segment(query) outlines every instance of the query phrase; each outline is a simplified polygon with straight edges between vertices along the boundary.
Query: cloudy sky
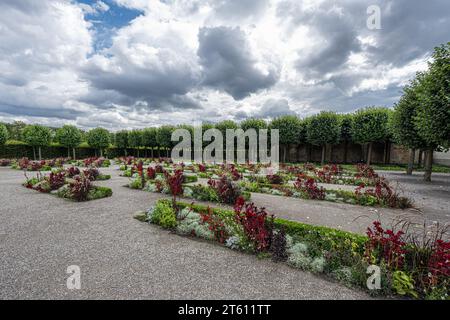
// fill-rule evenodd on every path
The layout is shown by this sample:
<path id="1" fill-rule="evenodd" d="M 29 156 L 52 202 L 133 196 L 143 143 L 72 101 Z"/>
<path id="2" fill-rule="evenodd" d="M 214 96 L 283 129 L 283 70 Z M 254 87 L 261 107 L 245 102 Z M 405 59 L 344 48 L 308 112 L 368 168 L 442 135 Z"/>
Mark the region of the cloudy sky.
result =
<path id="1" fill-rule="evenodd" d="M 282 114 L 296 114 L 303 117 L 325 109 L 346 112 L 370 105 L 391 106 L 399 97 L 403 85 L 418 71 L 424 69 L 433 47 L 450 40 L 450 0 L 444 0 L 239 0 L 104 0 L 100 1 L 40 0 L 0 0 L 0 122 L 19 120 L 56 126 L 69 123 L 86 128 L 101 126 L 114 130 L 122 128 L 137 128 L 168 123 L 187 123 L 200 120 L 213 122 L 225 119 L 240 120 L 251 115 L 269 119 Z M 381 10 L 381 29 L 369 29 L 367 7 L 377 5 Z"/>

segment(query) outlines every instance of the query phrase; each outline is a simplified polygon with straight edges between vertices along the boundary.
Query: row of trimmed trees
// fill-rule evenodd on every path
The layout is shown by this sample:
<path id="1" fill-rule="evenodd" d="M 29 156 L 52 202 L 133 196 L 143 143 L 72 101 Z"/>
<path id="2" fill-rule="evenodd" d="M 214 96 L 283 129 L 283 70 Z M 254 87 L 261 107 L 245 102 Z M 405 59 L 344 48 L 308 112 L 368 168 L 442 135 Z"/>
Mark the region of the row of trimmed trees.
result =
<path id="1" fill-rule="evenodd" d="M 398 143 L 410 149 L 410 154 L 407 173 L 412 174 L 414 161 L 416 150 L 425 150 L 425 166 L 424 181 L 430 181 L 431 177 L 433 158 L 433 151 L 437 151 L 448 150 L 450 143 L 450 42 L 435 49 L 427 71 L 418 73 L 415 78 L 404 88 L 402 96 L 399 101 L 395 106 L 390 125 L 394 140 Z"/>
<path id="2" fill-rule="evenodd" d="M 269 122 L 261 119 L 250 118 L 238 123 L 230 120 L 226 120 L 215 124 L 203 124 L 202 128 L 203 132 L 211 128 L 215 128 L 221 131 L 225 138 L 226 130 L 240 128 L 245 131 L 249 129 L 278 129 L 282 151 L 282 161 L 286 162 L 288 146 L 293 145 L 310 144 L 322 147 L 322 164 L 326 161 L 325 151 L 327 147 L 336 144 L 353 142 L 368 146 L 367 161 L 370 165 L 372 150 L 372 143 L 380 141 L 385 141 L 389 139 L 388 120 L 390 112 L 387 108 L 372 108 L 363 109 L 351 114 L 339 114 L 325 111 L 313 116 L 302 119 L 292 115 L 281 116 Z M 193 133 L 195 127 L 187 125 L 170 126 L 166 125 L 138 130 L 122 130 L 115 133 L 111 133 L 105 129 L 101 128 L 92 129 L 86 133 L 71 125 L 66 125 L 53 132 L 50 128 L 39 125 L 28 125 L 23 128 L 21 134 L 23 141 L 32 146 L 36 158 L 36 150 L 41 159 L 41 147 L 49 145 L 53 141 L 68 149 L 68 156 L 76 157 L 75 149 L 83 140 L 91 147 L 99 150 L 102 156 L 103 150 L 112 144 L 116 147 L 123 150 L 123 154 L 127 156 L 127 150 L 133 149 L 136 156 L 144 156 L 143 151 L 147 157 L 149 150 L 152 157 L 155 149 L 166 150 L 166 154 L 177 142 L 170 141 L 173 130 L 180 128 L 186 129 Z M 7 131 L 2 129 L 5 133 L 7 136 Z M 204 141 L 205 146 L 209 143 Z"/>

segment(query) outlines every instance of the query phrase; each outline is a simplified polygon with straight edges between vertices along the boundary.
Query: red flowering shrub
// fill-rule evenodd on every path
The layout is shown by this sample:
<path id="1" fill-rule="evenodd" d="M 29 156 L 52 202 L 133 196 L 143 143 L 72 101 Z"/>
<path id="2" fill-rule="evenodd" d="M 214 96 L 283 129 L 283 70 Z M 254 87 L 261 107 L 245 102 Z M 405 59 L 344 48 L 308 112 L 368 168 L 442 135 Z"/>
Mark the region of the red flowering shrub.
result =
<path id="1" fill-rule="evenodd" d="M 212 231 L 216 240 L 221 243 L 224 243 L 229 236 L 227 231 L 226 230 L 225 225 L 222 219 L 213 213 L 213 212 L 210 207 L 208 207 L 206 212 L 200 212 L 201 219 L 202 223 L 204 223 L 208 224 L 208 228 Z"/>
<path id="2" fill-rule="evenodd" d="M 224 173 L 219 180 L 215 180 L 211 179 L 208 180 L 208 185 L 212 187 L 218 195 L 220 202 L 228 204 L 234 204 L 241 195 L 241 191 L 239 187 L 228 177 Z"/>
<path id="3" fill-rule="evenodd" d="M 206 172 L 206 166 L 203 164 L 198 164 L 198 168 L 199 172 Z"/>
<path id="4" fill-rule="evenodd" d="M 385 230 L 382 227 L 380 221 L 373 221 L 373 228 L 368 227 L 367 234 L 369 240 L 366 244 L 366 258 L 372 263 L 379 263 L 383 261 L 389 269 L 399 270 L 403 266 L 404 258 L 406 251 L 406 245 L 402 238 L 405 233 L 401 230 L 394 233 L 394 231 L 389 229 Z"/>
<path id="5" fill-rule="evenodd" d="M 272 225 L 274 217 L 272 215 L 271 218 L 272 224 L 267 219 L 267 213 L 264 208 L 259 209 L 252 203 L 245 204 L 244 198 L 239 197 L 236 202 L 234 208 L 236 221 L 241 225 L 248 240 L 252 242 L 256 251 L 261 252 L 269 249 L 272 239 Z"/>
<path id="6" fill-rule="evenodd" d="M 318 187 L 317 183 L 316 182 L 313 178 L 309 178 L 304 175 L 300 174 L 302 175 L 298 175 L 297 179 L 294 184 L 294 187 L 298 190 L 302 192 L 307 195 L 309 199 L 313 199 L 322 200 L 325 198 L 325 189 L 322 187 Z"/>

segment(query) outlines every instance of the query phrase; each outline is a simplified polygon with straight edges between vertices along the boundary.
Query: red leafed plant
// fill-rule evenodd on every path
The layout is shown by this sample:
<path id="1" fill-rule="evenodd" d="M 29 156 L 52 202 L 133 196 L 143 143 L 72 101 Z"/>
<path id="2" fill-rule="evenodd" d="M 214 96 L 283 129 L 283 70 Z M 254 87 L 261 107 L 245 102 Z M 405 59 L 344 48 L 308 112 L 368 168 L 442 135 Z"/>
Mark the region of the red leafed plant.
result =
<path id="1" fill-rule="evenodd" d="M 208 181 L 208 185 L 212 187 L 216 192 L 219 198 L 222 203 L 230 204 L 234 204 L 241 195 L 241 191 L 239 188 L 227 175 L 223 174 L 218 181 L 210 178 Z"/>
<path id="2" fill-rule="evenodd" d="M 156 173 L 163 173 L 164 171 L 163 166 L 159 164 L 156 164 L 155 169 Z"/>
<path id="3" fill-rule="evenodd" d="M 384 230 L 380 221 L 374 221 L 372 228 L 368 227 L 367 234 L 369 240 L 366 244 L 366 257 L 373 263 L 372 258 L 376 259 L 375 263 L 378 263 L 382 261 L 386 264 L 388 268 L 397 270 L 403 266 L 404 258 L 406 251 L 406 244 L 402 238 L 405 233 L 400 230 L 396 232 L 390 229 Z"/>
<path id="4" fill-rule="evenodd" d="M 236 221 L 242 226 L 246 237 L 253 243 L 255 251 L 260 252 L 270 249 L 273 232 L 273 221 L 274 217 L 272 214 L 270 222 L 267 218 L 268 215 L 264 208 L 259 209 L 252 203 L 245 204 L 244 198 L 239 197 L 236 202 L 234 208 Z"/>
<path id="5" fill-rule="evenodd" d="M 356 165 L 357 174 L 356 172 L 355 176 L 358 178 L 362 178 L 363 177 L 367 178 L 372 179 L 378 178 L 378 174 L 375 173 L 374 169 L 370 166 L 369 166 L 366 164 L 360 163 Z"/>
<path id="6" fill-rule="evenodd" d="M 441 239 L 437 239 L 434 243 L 432 253 L 429 260 L 428 268 L 431 275 L 431 280 L 432 284 L 436 284 L 439 278 L 445 279 L 445 278 L 449 279 L 450 275 L 450 241 L 445 241 Z"/>
<path id="7" fill-rule="evenodd" d="M 203 164 L 198 164 L 198 168 L 199 172 L 206 172 L 206 166 Z"/>
<path id="8" fill-rule="evenodd" d="M 266 178 L 270 184 L 275 184 L 279 185 L 284 183 L 283 179 L 280 175 L 274 174 L 269 174 L 265 176 L 267 177 Z"/>
<path id="9" fill-rule="evenodd" d="M 152 167 L 148 167 L 147 170 L 147 178 L 150 180 L 154 180 L 156 176 L 156 172 L 154 168 Z"/>
<path id="10" fill-rule="evenodd" d="M 298 175 L 297 179 L 294 184 L 294 187 L 298 190 L 307 194 L 310 199 L 314 199 L 323 200 L 325 197 L 325 190 L 323 187 L 319 187 L 316 182 L 313 178 L 306 177 L 304 174 L 299 174 L 301 175 Z"/>
<path id="11" fill-rule="evenodd" d="M 167 185 L 172 196 L 172 200 L 173 206 L 176 212 L 178 211 L 176 203 L 176 197 L 179 195 L 183 194 L 183 183 L 184 179 L 183 172 L 182 170 L 177 170 L 171 175 L 168 171 L 164 171 L 164 176 L 166 181 L 166 185 Z"/>
<path id="12" fill-rule="evenodd" d="M 224 243 L 229 236 L 224 223 L 222 219 L 213 213 L 212 208 L 208 207 L 206 212 L 200 212 L 201 219 L 202 223 L 207 223 L 208 225 L 209 230 L 212 231 L 216 240 L 221 243 Z"/>
<path id="13" fill-rule="evenodd" d="M 84 174 L 89 180 L 94 181 L 97 179 L 100 174 L 99 170 L 95 168 L 90 168 L 88 169 L 83 171 Z"/>
<path id="14" fill-rule="evenodd" d="M 66 175 L 71 178 L 73 178 L 75 176 L 80 174 L 80 172 L 79 168 L 73 166 L 66 169 Z"/>
<path id="15" fill-rule="evenodd" d="M 52 190 L 57 190 L 63 186 L 64 186 L 65 182 L 65 172 L 63 171 L 59 172 L 51 172 L 48 177 L 47 179 L 49 183 L 51 191 Z"/>
<path id="16" fill-rule="evenodd" d="M 86 201 L 88 198 L 89 193 L 92 187 L 92 184 L 90 179 L 83 174 L 74 177 L 74 181 L 72 181 L 69 185 L 68 189 L 72 198 L 77 201 Z"/>
<path id="17" fill-rule="evenodd" d="M 354 190 L 357 197 L 362 195 L 375 197 L 379 204 L 388 206 L 394 208 L 407 208 L 412 206 L 411 201 L 407 198 L 399 195 L 394 188 L 392 188 L 387 180 L 381 177 L 377 177 L 375 180 L 375 184 L 374 188 L 369 188 L 363 191 L 364 192 L 360 191 L 366 186 L 362 183 Z"/>

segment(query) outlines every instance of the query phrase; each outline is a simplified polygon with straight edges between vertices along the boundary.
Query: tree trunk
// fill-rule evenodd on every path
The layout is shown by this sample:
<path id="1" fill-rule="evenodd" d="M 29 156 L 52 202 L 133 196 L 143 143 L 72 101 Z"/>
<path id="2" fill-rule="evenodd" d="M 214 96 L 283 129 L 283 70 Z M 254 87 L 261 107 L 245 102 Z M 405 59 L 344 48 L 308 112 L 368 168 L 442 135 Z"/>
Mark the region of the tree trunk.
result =
<path id="1" fill-rule="evenodd" d="M 42 155 L 41 148 L 39 145 L 38 149 L 39 155 L 39 159 L 41 162 L 42 158 Z"/>
<path id="2" fill-rule="evenodd" d="M 286 162 L 287 148 L 285 144 L 283 147 L 283 163 L 287 163 Z"/>
<path id="3" fill-rule="evenodd" d="M 103 157 L 103 151 L 104 150 L 100 149 L 100 157 Z"/>
<path id="4" fill-rule="evenodd" d="M 343 163 L 347 163 L 348 153 L 348 141 L 345 141 L 344 144 L 344 148 Z"/>
<path id="5" fill-rule="evenodd" d="M 33 145 L 32 149 L 33 147 L 33 158 L 36 162 L 36 149 Z"/>
<path id="6" fill-rule="evenodd" d="M 409 157 L 407 170 L 406 174 L 408 175 L 412 175 L 414 163 L 415 157 L 415 149 L 411 148 L 409 151 Z"/>
<path id="7" fill-rule="evenodd" d="M 125 147 L 124 152 L 125 157 L 127 157 L 127 149 Z"/>
<path id="8" fill-rule="evenodd" d="M 139 159 L 140 155 L 140 150 L 138 149 L 136 149 L 137 152 L 137 156 Z"/>
<path id="9" fill-rule="evenodd" d="M 73 160 L 76 160 L 76 152 L 75 148 L 72 148 L 73 154 Z"/>
<path id="10" fill-rule="evenodd" d="M 169 149 L 166 149 L 166 157 L 169 158 Z"/>
<path id="11" fill-rule="evenodd" d="M 419 150 L 418 161 L 418 166 L 419 168 L 422 167 L 423 150 L 421 149 Z"/>
<path id="12" fill-rule="evenodd" d="M 326 145 L 323 145 L 322 148 L 321 163 L 321 165 L 324 165 L 325 161 L 325 157 Z"/>
<path id="13" fill-rule="evenodd" d="M 154 151 L 152 147 L 151 149 L 151 156 L 153 160 L 154 158 Z"/>
<path id="14" fill-rule="evenodd" d="M 368 166 L 371 164 L 372 152 L 373 143 L 371 141 L 368 145 L 368 149 L 367 162 L 366 162 Z"/>
<path id="15" fill-rule="evenodd" d="M 424 177 L 424 181 L 429 182 L 431 181 L 432 168 L 433 160 L 433 150 L 428 150 L 426 151 L 425 168 Z"/>
<path id="16" fill-rule="evenodd" d="M 67 151 L 67 157 L 70 158 L 70 149 L 68 146 Z"/>

